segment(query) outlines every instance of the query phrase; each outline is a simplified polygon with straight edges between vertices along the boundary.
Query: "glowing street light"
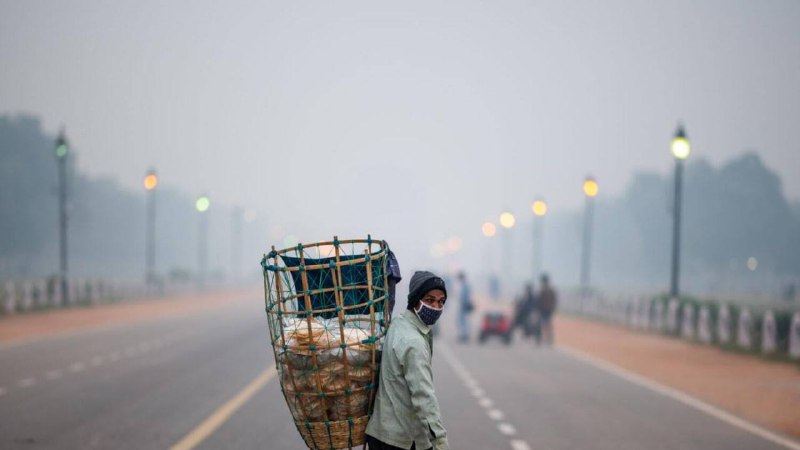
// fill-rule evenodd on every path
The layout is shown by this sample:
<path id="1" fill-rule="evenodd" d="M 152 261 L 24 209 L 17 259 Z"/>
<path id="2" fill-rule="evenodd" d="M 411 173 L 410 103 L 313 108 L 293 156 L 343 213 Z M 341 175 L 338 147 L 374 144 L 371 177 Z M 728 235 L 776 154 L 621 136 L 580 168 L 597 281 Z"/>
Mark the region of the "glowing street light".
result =
<path id="1" fill-rule="evenodd" d="M 490 238 L 495 236 L 497 231 L 495 224 L 491 222 L 484 222 L 481 228 L 482 234 L 486 237 Z"/>
<path id="2" fill-rule="evenodd" d="M 594 203 L 594 199 L 598 194 L 599 190 L 599 186 L 596 180 L 588 175 L 583 184 L 583 190 L 585 197 L 585 202 L 582 245 L 582 251 L 580 277 L 580 283 L 583 296 L 589 293 L 590 280 L 591 247 Z"/>
<path id="3" fill-rule="evenodd" d="M 508 229 L 512 228 L 515 224 L 516 220 L 513 214 L 509 212 L 504 212 L 499 216 L 499 221 L 502 227 Z"/>
<path id="4" fill-rule="evenodd" d="M 670 297 L 678 297 L 679 293 L 680 263 L 680 230 L 682 199 L 682 188 L 683 168 L 684 160 L 689 156 L 691 149 L 689 141 L 682 124 L 679 124 L 672 141 L 671 146 L 671 151 L 675 160 L 674 183 L 673 231 L 671 270 L 670 293 Z"/>
<path id="5" fill-rule="evenodd" d="M 64 128 L 62 127 L 55 143 L 55 154 L 57 162 L 58 172 L 58 187 L 59 237 L 59 272 L 61 295 L 61 303 L 70 304 L 68 285 L 67 287 L 68 269 L 68 228 L 66 162 L 69 152 L 69 144 L 65 134 Z"/>
<path id="6" fill-rule="evenodd" d="M 208 229 L 207 212 L 210 206 L 210 201 L 208 197 L 204 195 L 202 195 L 196 199 L 195 207 L 199 214 L 198 256 L 198 289 L 203 290 L 205 286 L 205 282 L 207 267 L 207 241 Z"/>
<path id="7" fill-rule="evenodd" d="M 548 209 L 547 203 L 542 199 L 537 199 L 532 203 L 531 208 L 534 215 L 532 243 L 533 247 L 532 258 L 532 276 L 534 277 L 541 272 L 542 266 L 543 229 L 543 220 L 547 213 Z"/>
<path id="8" fill-rule="evenodd" d="M 154 169 L 149 169 L 142 181 L 147 194 L 145 241 L 145 279 L 147 288 L 151 289 L 155 280 L 155 230 L 156 202 L 155 192 L 158 184 L 158 176 Z"/>

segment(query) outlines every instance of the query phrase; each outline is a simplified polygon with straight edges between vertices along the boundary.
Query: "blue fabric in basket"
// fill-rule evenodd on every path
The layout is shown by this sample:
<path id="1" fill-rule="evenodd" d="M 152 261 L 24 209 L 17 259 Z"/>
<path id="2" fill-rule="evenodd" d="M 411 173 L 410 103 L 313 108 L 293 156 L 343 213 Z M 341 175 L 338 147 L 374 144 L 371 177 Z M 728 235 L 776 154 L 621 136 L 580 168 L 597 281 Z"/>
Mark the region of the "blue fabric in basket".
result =
<path id="1" fill-rule="evenodd" d="M 369 302 L 367 282 L 366 262 L 363 262 L 364 256 L 347 255 L 339 257 L 339 261 L 347 261 L 360 258 L 362 262 L 341 267 L 342 281 L 342 286 L 365 286 L 362 288 L 343 291 L 343 303 L 344 307 Z M 290 272 L 296 289 L 298 293 L 303 290 L 302 273 L 306 274 L 309 290 L 314 290 L 334 288 L 333 274 L 337 273 L 328 267 L 329 262 L 335 261 L 334 257 L 317 259 L 304 258 L 305 267 L 323 264 L 325 268 L 319 269 Z M 336 307 L 335 292 L 330 292 L 310 294 L 311 306 L 314 311 Z M 383 280 L 382 259 L 372 261 L 373 286 L 383 287 Z M 369 314 L 369 305 L 357 308 L 347 309 L 343 312 L 348 315 L 364 315 Z M 300 258 L 281 255 L 282 260 L 287 267 L 300 267 Z M 329 318 L 338 316 L 336 311 L 320 313 L 314 313 L 314 317 Z M 383 301 L 374 303 L 375 312 L 383 312 Z M 299 299 L 298 304 L 298 311 L 306 311 L 305 300 Z M 374 298 L 381 297 L 382 293 L 378 291 L 373 294 Z"/>

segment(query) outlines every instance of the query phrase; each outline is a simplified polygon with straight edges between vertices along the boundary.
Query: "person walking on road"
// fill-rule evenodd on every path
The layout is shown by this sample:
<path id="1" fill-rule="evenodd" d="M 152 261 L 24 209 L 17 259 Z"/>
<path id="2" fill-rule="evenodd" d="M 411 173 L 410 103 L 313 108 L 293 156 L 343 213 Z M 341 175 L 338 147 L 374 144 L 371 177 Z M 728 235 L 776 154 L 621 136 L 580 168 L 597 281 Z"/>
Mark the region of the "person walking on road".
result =
<path id="1" fill-rule="evenodd" d="M 545 273 L 540 277 L 541 285 L 541 289 L 539 295 L 540 325 L 541 329 L 542 341 L 546 344 L 552 345 L 553 341 L 553 334 L 552 317 L 556 310 L 557 304 L 557 294 L 550 284 L 549 276 Z"/>
<path id="2" fill-rule="evenodd" d="M 432 272 L 418 271 L 410 279 L 407 310 L 393 319 L 384 341 L 378 389 L 373 412 L 366 429 L 366 442 L 369 450 L 429 449 L 438 450 L 450 450 L 433 384 L 432 367 L 433 342 L 430 329 L 442 314 L 447 296 L 446 283 Z"/>
<path id="3" fill-rule="evenodd" d="M 526 337 L 534 337 L 538 343 L 541 337 L 539 325 L 539 305 L 538 298 L 535 292 L 533 283 L 531 282 L 526 284 L 524 293 L 518 300 L 515 306 L 515 318 L 514 326 L 521 328 Z"/>
<path id="4" fill-rule="evenodd" d="M 461 287 L 459 298 L 459 313 L 458 317 L 459 339 L 460 342 L 465 343 L 469 342 L 470 338 L 469 316 L 475 308 L 472 299 L 471 288 L 466 279 L 466 275 L 463 271 L 458 273 L 458 280 L 460 281 Z"/>

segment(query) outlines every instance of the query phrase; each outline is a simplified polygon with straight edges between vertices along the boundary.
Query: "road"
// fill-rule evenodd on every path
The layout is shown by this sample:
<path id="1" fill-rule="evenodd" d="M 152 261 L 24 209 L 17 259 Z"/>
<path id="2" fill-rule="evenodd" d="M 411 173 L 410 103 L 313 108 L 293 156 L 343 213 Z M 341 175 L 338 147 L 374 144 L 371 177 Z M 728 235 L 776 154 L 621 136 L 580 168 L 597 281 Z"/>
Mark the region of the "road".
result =
<path id="1" fill-rule="evenodd" d="M 196 449 L 305 449 L 270 369 L 274 362 L 268 342 L 262 300 L 254 296 L 219 307 L 188 313 L 184 316 L 158 319 L 0 346 L 0 449 L 71 448 L 168 449 L 194 432 Z M 558 348 L 537 349 L 528 341 L 516 341 L 510 346 L 494 341 L 482 346 L 458 344 L 448 337 L 446 326 L 442 337 L 436 339 L 434 360 L 435 380 L 452 449 L 688 449 L 762 449 L 785 448 L 592 365 Z M 261 375 L 261 382 L 238 398 L 238 403 L 228 403 Z"/>

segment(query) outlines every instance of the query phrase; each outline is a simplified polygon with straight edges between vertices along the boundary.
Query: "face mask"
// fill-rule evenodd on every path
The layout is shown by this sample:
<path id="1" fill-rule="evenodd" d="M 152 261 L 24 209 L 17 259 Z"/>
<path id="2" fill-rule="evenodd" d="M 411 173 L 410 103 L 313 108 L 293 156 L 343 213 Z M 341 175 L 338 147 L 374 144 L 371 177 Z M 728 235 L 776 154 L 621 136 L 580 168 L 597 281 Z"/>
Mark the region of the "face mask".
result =
<path id="1" fill-rule="evenodd" d="M 422 302 L 421 301 L 419 309 L 414 310 L 419 319 L 424 323 L 429 326 L 434 325 L 441 315 L 443 311 L 443 307 L 438 309 L 429 306 Z"/>

